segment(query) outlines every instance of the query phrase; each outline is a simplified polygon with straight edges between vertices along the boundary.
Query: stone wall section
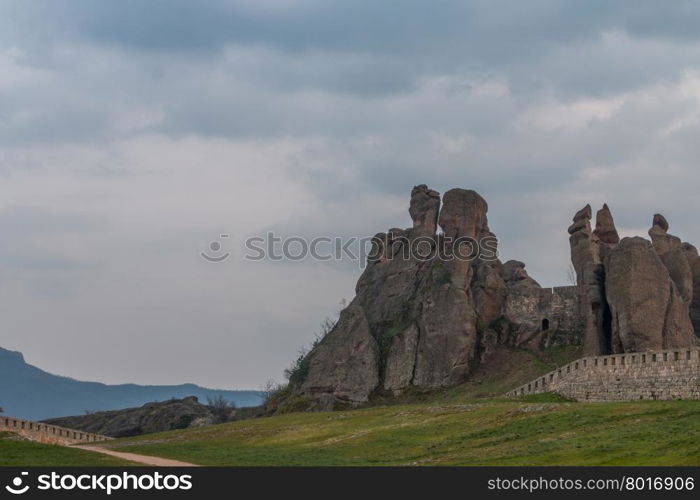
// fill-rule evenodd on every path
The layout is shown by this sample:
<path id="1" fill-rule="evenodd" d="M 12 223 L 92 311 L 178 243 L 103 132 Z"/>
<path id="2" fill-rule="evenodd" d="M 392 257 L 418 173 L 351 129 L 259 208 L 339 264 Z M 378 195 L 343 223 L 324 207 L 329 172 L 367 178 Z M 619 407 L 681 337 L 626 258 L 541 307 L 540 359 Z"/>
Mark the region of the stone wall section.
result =
<path id="1" fill-rule="evenodd" d="M 542 288 L 540 295 L 540 316 L 542 320 L 547 319 L 549 329 L 556 330 L 573 334 L 580 334 L 582 327 L 578 304 L 579 304 L 578 288 L 575 286 L 561 286 L 552 288 Z"/>
<path id="2" fill-rule="evenodd" d="M 43 423 L 26 420 L 0 415 L 0 432 L 11 432 L 33 441 L 49 444 L 53 444 L 68 445 L 80 443 L 88 443 L 106 441 L 113 438 L 97 434 L 89 433 Z"/>
<path id="3" fill-rule="evenodd" d="M 686 399 L 700 399 L 700 349 L 673 349 L 668 350 L 585 357 L 565 365 L 507 393 L 510 397 L 549 392 L 557 393 L 565 397 L 579 401 L 665 400 Z"/>

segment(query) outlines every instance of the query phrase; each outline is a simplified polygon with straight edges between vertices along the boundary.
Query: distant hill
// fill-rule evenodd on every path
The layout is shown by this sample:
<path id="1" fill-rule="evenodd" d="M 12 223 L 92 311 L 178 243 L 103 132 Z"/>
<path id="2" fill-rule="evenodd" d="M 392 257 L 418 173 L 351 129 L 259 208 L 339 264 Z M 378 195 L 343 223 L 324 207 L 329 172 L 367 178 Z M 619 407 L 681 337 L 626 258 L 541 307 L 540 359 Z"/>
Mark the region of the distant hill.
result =
<path id="1" fill-rule="evenodd" d="M 216 422 L 216 417 L 208 406 L 202 404 L 193 396 L 182 399 L 173 399 L 162 402 L 151 402 L 137 408 L 128 408 L 121 410 L 103 411 L 83 415 L 62 417 L 44 420 L 48 424 L 114 437 L 126 437 L 169 430 L 210 425 Z"/>
<path id="2" fill-rule="evenodd" d="M 173 385 L 141 385 L 131 384 L 109 385 L 101 383 L 80 381 L 70 378 L 51 374 L 26 363 L 21 353 L 0 348 L 0 406 L 7 415 L 33 420 L 38 420 L 80 414 L 86 411 L 102 411 L 138 407 L 150 402 L 195 396 L 202 402 L 206 402 L 207 398 L 221 396 L 239 407 L 256 406 L 261 403 L 261 393 L 257 391 L 233 391 L 210 389 L 191 384 Z"/>

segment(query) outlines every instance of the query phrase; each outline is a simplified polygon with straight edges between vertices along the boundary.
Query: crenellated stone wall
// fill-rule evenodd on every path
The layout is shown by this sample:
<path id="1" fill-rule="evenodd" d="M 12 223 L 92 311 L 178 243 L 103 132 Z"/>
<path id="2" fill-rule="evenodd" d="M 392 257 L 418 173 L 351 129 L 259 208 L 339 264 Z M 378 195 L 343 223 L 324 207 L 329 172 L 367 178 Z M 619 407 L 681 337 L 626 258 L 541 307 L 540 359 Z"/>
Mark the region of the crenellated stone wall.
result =
<path id="1" fill-rule="evenodd" d="M 581 358 L 557 369 L 507 393 L 511 397 L 548 392 L 553 392 L 578 401 L 662 400 L 683 399 L 700 399 L 700 349 L 673 349 L 666 350 L 587 357 Z"/>
<path id="2" fill-rule="evenodd" d="M 48 444 L 55 444 L 68 445 L 80 443 L 105 441 L 113 438 L 102 435 L 84 432 L 57 426 L 0 415 L 0 432 L 11 432 L 31 440 Z"/>

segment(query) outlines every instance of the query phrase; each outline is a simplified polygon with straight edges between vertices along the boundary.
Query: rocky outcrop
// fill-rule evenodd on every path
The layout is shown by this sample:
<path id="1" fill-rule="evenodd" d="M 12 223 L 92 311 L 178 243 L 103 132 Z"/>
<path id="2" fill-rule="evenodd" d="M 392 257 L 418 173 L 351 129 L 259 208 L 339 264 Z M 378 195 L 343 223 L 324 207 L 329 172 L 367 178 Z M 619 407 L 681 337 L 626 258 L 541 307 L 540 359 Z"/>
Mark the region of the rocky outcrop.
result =
<path id="1" fill-rule="evenodd" d="M 512 285 L 518 284 L 522 285 L 526 284 L 532 286 L 537 286 L 539 289 L 539 285 L 535 280 L 531 278 L 526 270 L 526 266 L 525 263 L 515 260 L 508 260 L 503 266 L 504 278 L 507 284 Z"/>
<path id="2" fill-rule="evenodd" d="M 420 294 L 420 313 L 418 324 L 420 334 L 416 356 L 416 362 L 412 384 L 421 387 L 444 387 L 464 381 L 468 375 L 475 357 L 478 339 L 477 323 L 478 316 L 469 292 L 469 287 L 472 275 L 468 262 L 453 261 L 441 264 L 433 276 L 433 286 Z M 449 274 L 449 281 L 443 283 L 442 268 Z"/>
<path id="3" fill-rule="evenodd" d="M 384 389 L 393 393 L 397 393 L 410 386 L 413 380 L 419 337 L 419 331 L 416 323 L 412 323 L 403 331 L 398 333 L 392 338 L 387 356 L 384 380 Z"/>
<path id="4" fill-rule="evenodd" d="M 603 215 L 597 225 L 596 233 L 591 230 L 592 207 L 588 205 L 576 213 L 573 219 L 573 223 L 568 230 L 570 236 L 571 260 L 575 270 L 579 292 L 579 305 L 580 313 L 584 327 L 584 354 L 589 355 L 595 355 L 607 352 L 609 348 L 609 338 L 607 324 L 607 315 L 604 284 L 605 278 L 605 272 L 602 262 L 602 256 L 608 248 L 609 243 L 602 243 L 599 235 L 605 236 L 606 241 L 612 241 L 616 233 L 610 212 L 606 205 L 598 214 Z"/>
<path id="5" fill-rule="evenodd" d="M 607 203 L 596 214 L 595 230 L 591 228 L 592 208 L 588 205 L 576 213 L 569 229 L 571 257 L 577 278 L 576 286 L 543 288 L 529 276 L 522 261 L 499 262 L 495 237 L 488 226 L 488 203 L 473 190 L 451 189 L 444 194 L 441 207 L 439 193 L 422 184 L 412 189 L 409 211 L 413 226 L 406 229 L 394 228 L 375 236 L 371 255 L 356 285 L 356 295 L 333 328 L 297 366 L 290 380 L 289 398 L 309 402 L 310 408 L 330 409 L 340 405 L 354 406 L 370 401 L 374 395 L 399 394 L 412 387 L 437 388 L 458 384 L 469 379 L 481 363 L 486 363 L 505 346 L 539 351 L 556 345 L 583 345 L 587 355 L 689 346 L 694 340 L 691 318 L 698 281 L 698 254 L 669 234 L 666 219 L 655 215 L 651 242 L 638 238 L 621 240 Z"/>
<path id="6" fill-rule="evenodd" d="M 306 361 L 308 365 L 308 372 L 301 388 L 302 393 L 323 402 L 327 406 L 331 406 L 335 399 L 345 402 L 356 403 L 366 401 L 368 396 L 379 384 L 379 350 L 378 345 L 370 330 L 366 315 L 362 307 L 352 302 L 341 314 L 338 322 L 317 348 L 312 351 Z"/>
<path id="7" fill-rule="evenodd" d="M 433 236 L 436 232 L 438 216 L 440 207 L 440 196 L 438 192 L 430 189 L 425 185 L 420 185 L 413 188 L 411 195 L 409 213 L 413 222 L 413 234 L 416 236 Z"/>
<path id="8" fill-rule="evenodd" d="M 596 213 L 596 227 L 594 231 L 594 234 L 597 239 L 604 247 L 618 244 L 620 240 L 611 212 L 607 204 L 604 204 L 602 208 Z"/>
<path id="9" fill-rule="evenodd" d="M 89 413 L 84 415 L 55 418 L 44 421 L 45 423 L 113 437 L 126 437 L 144 434 L 214 424 L 216 420 L 215 416 L 210 407 L 200 404 L 196 397 L 192 396 L 181 399 L 174 399 L 162 402 L 147 403 L 141 407 Z M 236 413 L 232 407 L 231 414 Z"/>
<path id="10" fill-rule="evenodd" d="M 685 251 L 679 238 L 668 233 L 669 225 L 666 219 L 661 214 L 655 214 L 653 220 L 652 226 L 649 231 L 653 246 L 669 273 L 671 278 L 675 284 L 679 291 L 683 300 L 687 305 L 689 310 L 693 297 L 693 273 Z"/>
<path id="11" fill-rule="evenodd" d="M 667 347 L 687 347 L 691 341 L 692 324 L 690 320 L 694 291 L 693 273 L 687 252 L 682 247 L 680 239 L 668 233 L 669 223 L 661 214 L 654 215 L 652 227 L 649 232 L 652 242 L 639 238 L 620 241 L 609 207 L 605 204 L 596 214 L 596 229 L 590 232 L 591 207 L 587 206 L 576 214 L 569 230 L 572 262 L 576 271 L 582 320 L 584 324 L 584 350 L 587 356 Z"/>
<path id="12" fill-rule="evenodd" d="M 614 352 L 634 352 L 693 346 L 693 329 L 682 296 L 655 250 L 647 240 L 639 237 L 623 239 L 618 246 L 611 250 L 605 262 L 606 274 L 606 294 L 612 317 L 612 343 Z"/>
<path id="13" fill-rule="evenodd" d="M 451 189 L 444 194 L 443 201 L 443 206 L 439 216 L 439 223 L 446 237 L 455 240 L 459 238 L 470 238 L 474 239 L 491 234 L 489 230 L 487 218 L 488 204 L 476 191 L 461 189 Z"/>
<path id="14" fill-rule="evenodd" d="M 663 215 L 659 214 L 655 214 L 653 217 L 652 226 L 649 231 L 649 235 L 651 238 L 654 248 L 660 256 L 674 248 L 678 248 L 682 245 L 680 239 L 672 235 L 668 234 L 669 224 Z"/>
<path id="15" fill-rule="evenodd" d="M 355 405 L 366 401 L 375 392 L 399 393 L 410 387 L 444 387 L 464 381 L 477 361 L 485 328 L 501 315 L 506 295 L 501 262 L 479 258 L 477 241 L 493 236 L 488 227 L 486 201 L 474 191 L 453 188 L 445 194 L 441 211 L 439 194 L 423 184 L 412 189 L 409 212 L 414 226 L 408 230 L 394 229 L 375 235 L 372 256 L 356 287 L 356 297 L 343 313 L 337 325 L 304 360 L 307 370 L 303 382 L 295 389 L 298 395 L 315 400 L 319 408 L 329 408 L 340 403 Z M 416 255 L 418 238 L 422 249 L 430 246 L 436 258 L 426 259 Z M 435 234 L 438 220 L 444 234 Z"/>
<path id="16" fill-rule="evenodd" d="M 507 289 L 504 315 L 511 326 L 514 345 L 523 344 L 532 340 L 534 336 L 541 331 L 541 301 L 542 289 L 540 285 L 528 275 L 523 262 L 511 260 L 503 264 L 505 282 Z"/>
<path id="17" fill-rule="evenodd" d="M 674 301 L 674 306 L 680 310 L 678 314 L 684 318 L 689 316 L 695 335 L 700 336 L 700 303 L 697 296 L 700 291 L 695 289 L 700 288 L 700 272 L 697 260 L 697 249 L 688 243 L 681 243 L 681 239 L 668 233 L 669 223 L 663 215 L 655 213 L 649 233 L 653 246 L 667 270 L 680 295 L 681 300 L 678 305 Z"/>
<path id="18" fill-rule="evenodd" d="M 700 338 L 700 259 L 697 248 L 689 243 L 683 243 L 682 248 L 685 254 L 687 261 L 692 273 L 693 281 L 693 294 L 690 306 L 690 313 L 691 321 L 693 325 L 696 337 Z"/>
<path id="19" fill-rule="evenodd" d="M 446 238 L 450 238 L 452 243 L 464 240 L 464 244 L 457 251 L 464 255 L 468 254 L 470 249 L 476 250 L 472 243 L 490 241 L 495 244 L 495 236 L 489 229 L 487 216 L 488 208 L 487 202 L 475 191 L 462 189 L 453 189 L 446 192 L 443 199 L 443 207 L 440 213 L 439 222 Z M 490 324 L 500 316 L 506 298 L 506 289 L 501 262 L 496 259 L 482 259 L 478 258 L 473 260 L 473 281 L 470 286 L 474 302 L 474 307 L 478 312 L 479 318 L 483 324 Z"/>

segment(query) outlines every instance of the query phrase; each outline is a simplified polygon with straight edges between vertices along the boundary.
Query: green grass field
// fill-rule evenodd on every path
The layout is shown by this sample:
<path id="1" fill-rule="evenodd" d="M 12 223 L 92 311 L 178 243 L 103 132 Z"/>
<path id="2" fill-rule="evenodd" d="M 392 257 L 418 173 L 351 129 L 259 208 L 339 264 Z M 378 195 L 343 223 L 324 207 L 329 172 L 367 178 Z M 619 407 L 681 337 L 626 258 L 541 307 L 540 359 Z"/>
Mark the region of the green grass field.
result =
<path id="1" fill-rule="evenodd" d="M 329 413 L 294 413 L 203 428 L 147 435 L 134 438 L 111 441 L 104 446 L 117 450 L 160 456 L 206 465 L 575 465 L 700 465 L 700 401 L 651 401 L 608 403 L 571 403 L 547 394 L 518 401 L 494 399 L 427 403 L 387 406 Z"/>
<path id="2" fill-rule="evenodd" d="M 530 396 L 516 400 L 493 397 L 580 356 L 576 348 L 549 349 L 542 359 L 522 350 L 502 351 L 478 369 L 468 383 L 439 391 L 411 391 L 397 398 L 376 398 L 368 408 L 325 413 L 303 412 L 281 414 L 267 418 L 241 421 L 196 429 L 173 431 L 105 442 L 102 446 L 121 451 L 164 457 L 204 465 L 305 465 L 309 466 L 432 465 L 700 465 L 700 401 L 644 401 L 605 403 L 575 403 L 550 394 Z M 79 450 L 0 439 L 0 465 L 124 465 L 116 459 Z"/>
<path id="3" fill-rule="evenodd" d="M 56 445 L 49 445 L 18 439 L 14 434 L 0 432 L 0 466 L 116 466 L 135 465 L 135 464 L 97 453 L 74 449 Z"/>

